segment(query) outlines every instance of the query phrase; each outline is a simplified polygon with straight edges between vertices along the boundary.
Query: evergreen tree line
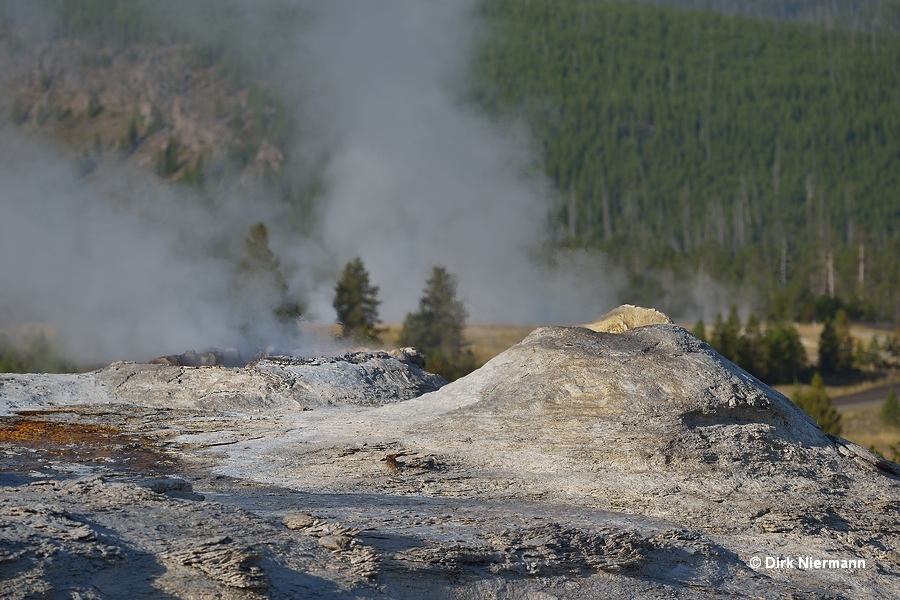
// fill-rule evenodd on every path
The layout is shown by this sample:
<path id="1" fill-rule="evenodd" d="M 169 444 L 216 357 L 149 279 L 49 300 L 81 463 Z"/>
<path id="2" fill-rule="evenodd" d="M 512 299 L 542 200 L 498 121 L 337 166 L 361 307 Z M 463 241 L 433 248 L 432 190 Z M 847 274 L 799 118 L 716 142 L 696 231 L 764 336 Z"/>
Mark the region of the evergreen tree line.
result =
<path id="1" fill-rule="evenodd" d="M 814 373 L 809 388 L 805 390 L 796 384 L 792 396 L 792 401 L 814 419 L 818 424 L 823 432 L 827 434 L 840 435 L 842 428 L 840 414 L 835 410 L 825 389 L 824 381 L 819 373 Z"/>
<path id="2" fill-rule="evenodd" d="M 898 399 L 895 389 L 891 388 L 886 399 L 879 412 L 879 415 L 883 421 L 893 426 L 900 427 L 900 402 Z"/>
<path id="3" fill-rule="evenodd" d="M 826 19 L 809 22 L 788 22 L 632 3 L 577 0 L 550 2 L 483 0 L 478 11 L 489 27 L 473 60 L 470 99 L 495 116 L 524 115 L 534 134 L 543 169 L 561 193 L 554 213 L 563 243 L 601 247 L 637 277 L 651 269 L 670 269 L 682 274 L 701 271 L 725 282 L 750 284 L 762 292 L 763 309 L 779 319 L 824 318 L 816 310 L 818 297 L 840 301 L 853 317 L 900 319 L 900 277 L 894 259 L 900 249 L 900 35 L 867 27 L 844 27 L 846 20 Z"/>
<path id="4" fill-rule="evenodd" d="M 468 314 L 463 302 L 456 297 L 457 278 L 442 266 L 435 266 L 426 284 L 417 310 L 406 314 L 398 340 L 398 345 L 415 347 L 425 356 L 427 369 L 452 381 L 475 370 L 475 357 L 464 335 L 464 331 Z M 380 302 L 377 298 L 378 287 L 372 285 L 361 258 L 357 257 L 345 266 L 336 288 L 333 303 L 341 329 L 342 339 L 381 344 L 381 331 L 377 326 L 380 322 L 377 309 Z"/>
<path id="5" fill-rule="evenodd" d="M 711 345 L 723 356 L 769 384 L 781 384 L 805 380 L 813 374 L 798 331 L 792 324 L 780 321 L 769 322 L 764 330 L 757 316 L 751 313 L 746 322 L 742 323 L 736 307 L 732 306 L 726 319 L 719 313 L 709 335 L 702 319 L 695 325 L 694 334 Z M 845 311 L 839 310 L 824 322 L 819 338 L 816 372 L 828 376 L 848 376 L 863 370 L 890 367 L 900 356 L 900 329 L 880 342 L 878 336 L 873 336 L 867 345 L 851 336 L 849 317 Z"/>
<path id="6" fill-rule="evenodd" d="M 696 10 L 708 10 L 727 15 L 742 15 L 755 18 L 814 23 L 829 23 L 866 31 L 895 32 L 900 30 L 900 11 L 897 3 L 883 0 L 846 0 L 827 2 L 818 0 L 640 0 L 644 3 Z"/>
<path id="7" fill-rule="evenodd" d="M 288 330 L 306 315 L 306 306 L 290 289 L 282 270 L 280 258 L 270 249 L 268 230 L 264 223 L 258 222 L 251 226 L 244 241 L 242 254 L 235 262 L 231 315 L 240 334 L 247 341 L 263 347 L 273 341 L 259 336 L 272 331 L 272 327 Z M 475 358 L 464 335 L 468 313 L 462 301 L 457 298 L 457 278 L 444 267 L 435 265 L 426 284 L 417 310 L 406 315 L 398 340 L 399 346 L 414 346 L 425 355 L 427 369 L 449 380 L 456 379 L 476 369 Z M 341 329 L 341 339 L 364 343 L 382 344 L 379 313 L 378 286 L 373 285 L 360 257 L 346 263 L 336 287 L 333 303 Z M 61 359 L 44 334 L 39 334 L 24 347 L 0 336 L 0 372 L 71 372 L 76 370 L 75 366 Z"/>
<path id="8" fill-rule="evenodd" d="M 790 383 L 808 375 L 807 356 L 797 329 L 790 323 L 776 321 L 770 323 L 763 329 L 758 318 L 751 313 L 746 323 L 742 325 L 736 306 L 732 306 L 726 320 L 719 313 L 708 338 L 704 322 L 700 320 L 695 327 L 694 334 L 711 345 L 723 356 L 769 384 Z"/>
<path id="9" fill-rule="evenodd" d="M 825 433 L 841 435 L 841 416 L 834 408 L 825 388 L 823 374 L 840 378 L 866 368 L 878 368 L 890 365 L 887 360 L 900 358 L 900 329 L 882 343 L 874 336 L 867 346 L 852 338 L 847 313 L 841 310 L 825 322 L 819 338 L 818 361 L 815 372 L 810 366 L 798 332 L 792 324 L 780 322 L 769 323 L 763 331 L 759 321 L 752 313 L 743 325 L 736 309 L 733 305 L 726 319 L 719 315 L 708 337 L 705 325 L 701 319 L 695 326 L 694 334 L 708 343 L 726 358 L 769 384 L 795 383 L 791 399 L 817 422 Z M 878 414 L 883 423 L 900 428 L 900 403 L 892 387 Z M 809 377 L 810 385 L 803 389 L 799 382 Z"/>
<path id="10" fill-rule="evenodd" d="M 819 373 L 814 373 L 808 388 L 803 389 L 799 384 L 795 384 L 791 399 L 799 407 L 814 419 L 819 425 L 823 432 L 834 435 L 840 435 L 842 430 L 841 416 L 834 408 L 826 391 L 823 378 Z M 895 390 L 893 386 L 876 414 L 882 423 L 894 428 L 900 428 L 900 403 Z M 895 462 L 900 461 L 900 443 L 889 445 L 888 458 Z M 880 454 L 874 447 L 870 449 L 876 453 Z"/>
<path id="11" fill-rule="evenodd" d="M 684 279 L 698 271 L 727 283 L 748 284 L 761 291 L 761 310 L 771 318 L 789 320 L 825 319 L 821 297 L 840 305 L 855 319 L 900 319 L 900 275 L 892 258 L 899 254 L 900 130 L 900 39 L 897 35 L 897 0 L 858 0 L 842 3 L 723 0 L 657 0 L 646 2 L 482 0 L 477 11 L 487 27 L 472 63 L 469 98 L 493 115 L 524 114 L 535 136 L 543 169 L 560 190 L 561 201 L 552 209 L 563 244 L 598 246 L 632 274 L 629 300 L 655 304 L 665 283 L 653 273 L 671 273 Z M 138 43 L 191 42 L 200 67 L 216 64 L 243 80 L 278 63 L 279 44 L 246 53 L 227 36 L 242 24 L 246 8 L 234 0 L 200 4 L 138 0 L 13 0 L 0 8 L 0 28 L 10 33 L 13 15 L 31 14 L 51 37 L 84 39 L 105 53 Z M 278 98 L 278 87 L 252 89 L 246 110 L 228 119 L 236 140 L 227 150 L 227 167 L 245 168 L 264 141 L 283 151 L 287 168 L 267 175 L 283 200 L 297 208 L 296 227 L 305 231 L 314 226 L 313 206 L 324 185 L 313 164 L 302 168 L 291 156 L 298 128 Z M 203 187 L 208 174 L 229 172 L 201 157 L 186 157 L 174 137 L 157 158 L 157 172 Z M 276 12 L 272 36 L 295 36 L 306 17 L 300 8 Z M 130 151 L 154 125 L 128 125 L 121 147 Z M 208 23 L 209 35 L 198 41 L 178 18 L 187 14 Z"/>
<path id="12" fill-rule="evenodd" d="M 427 369 L 449 380 L 457 379 L 475 369 L 475 357 L 464 334 L 468 313 L 463 302 L 456 297 L 457 278 L 444 267 L 435 265 L 426 284 L 417 310 L 406 315 L 398 340 L 399 346 L 414 346 L 425 356 Z M 260 320 L 271 320 L 276 326 L 287 329 L 305 316 L 307 306 L 289 289 L 278 256 L 270 249 L 268 231 L 263 222 L 252 225 L 244 242 L 244 253 L 237 262 L 234 285 L 235 292 L 234 309 L 242 337 L 263 347 L 271 340 L 257 338 Z M 378 286 L 373 285 L 361 257 L 356 257 L 345 265 L 336 286 L 332 304 L 341 328 L 340 338 L 347 341 L 380 345 L 384 331 L 380 328 Z"/>

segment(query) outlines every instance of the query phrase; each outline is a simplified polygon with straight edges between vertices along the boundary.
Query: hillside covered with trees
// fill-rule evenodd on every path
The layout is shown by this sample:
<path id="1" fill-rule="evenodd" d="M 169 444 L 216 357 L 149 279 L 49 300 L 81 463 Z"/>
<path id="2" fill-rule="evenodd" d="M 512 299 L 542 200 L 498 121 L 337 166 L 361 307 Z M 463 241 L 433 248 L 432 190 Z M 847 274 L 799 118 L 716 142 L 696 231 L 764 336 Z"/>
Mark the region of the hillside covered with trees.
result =
<path id="1" fill-rule="evenodd" d="M 686 276 L 704 272 L 717 280 L 760 291 L 759 308 L 778 318 L 823 318 L 843 303 L 854 318 L 900 319 L 900 275 L 896 267 L 900 242 L 900 38 L 892 32 L 897 2 L 862 2 L 853 7 L 857 19 L 846 18 L 848 6 L 831 13 L 802 2 L 790 21 L 622 2 L 563 0 L 554 3 L 484 0 L 479 15 L 489 25 L 474 60 L 471 99 L 495 116 L 524 118 L 532 131 L 542 167 L 561 194 L 556 213 L 561 243 L 601 247 L 632 273 L 633 299 L 652 301 L 660 286 L 649 273 L 671 271 Z"/>
<path id="2" fill-rule="evenodd" d="M 461 98 L 492 117 L 524 119 L 532 136 L 540 168 L 559 191 L 552 212 L 556 245 L 602 249 L 631 276 L 619 300 L 658 306 L 671 281 L 713 280 L 740 292 L 766 320 L 825 319 L 843 307 L 852 319 L 900 320 L 900 151 L 900 3 L 895 0 L 814 1 L 736 0 L 556 1 L 482 0 L 475 5 L 480 31 Z M 0 8 L 3 120 L 29 133 L 56 136 L 76 151 L 87 174 L 105 154 L 116 153 L 151 168 L 162 180 L 189 184 L 209 193 L 231 183 L 258 180 L 296 215 L 277 225 L 305 235 L 313 231 L 327 160 L 303 144 L 308 126 L 300 121 L 303 84 L 284 79 L 285 49 L 310 17 L 302 4 L 267 11 L 266 38 L 251 48 L 234 32 L 259 25 L 242 2 L 177 3 L 177 12 L 150 0 L 13 0 Z M 674 314 L 695 314 L 694 298 L 685 295 L 661 307 Z"/>
<path id="3" fill-rule="evenodd" d="M 493 117 L 526 120 L 543 170 L 558 190 L 559 203 L 552 207 L 558 244 L 601 248 L 630 273 L 630 285 L 620 300 L 657 305 L 672 281 L 700 276 L 754 294 L 755 311 L 776 319 L 823 319 L 843 306 L 854 319 L 900 319 L 900 277 L 893 258 L 900 253 L 900 10 L 897 0 L 856 0 L 852 2 L 705 0 L 648 0 L 644 2 L 481 0 L 475 9 L 483 30 L 474 52 L 466 98 Z M 244 48 L 233 33 L 247 24 L 247 8 L 236 2 L 179 4 L 178 11 L 166 10 L 165 3 L 113 0 L 8 2 L 0 12 L 0 27 L 5 53 L 6 120 L 27 130 L 50 131 L 80 152 L 87 173 L 108 149 L 134 156 L 164 179 L 202 187 L 233 179 L 261 178 L 297 215 L 290 225 L 309 234 L 323 185 L 320 175 L 327 157 L 306 154 L 296 104 L 302 96 L 270 73 L 283 71 L 283 49 L 308 17 L 302 7 L 283 7 L 275 24 L 266 24 L 267 42 Z M 686 295 L 663 307 L 676 314 L 697 309 Z M 143 88 L 117 88 L 116 81 L 133 81 L 137 74 Z M 140 90 L 141 103 L 128 102 Z"/>

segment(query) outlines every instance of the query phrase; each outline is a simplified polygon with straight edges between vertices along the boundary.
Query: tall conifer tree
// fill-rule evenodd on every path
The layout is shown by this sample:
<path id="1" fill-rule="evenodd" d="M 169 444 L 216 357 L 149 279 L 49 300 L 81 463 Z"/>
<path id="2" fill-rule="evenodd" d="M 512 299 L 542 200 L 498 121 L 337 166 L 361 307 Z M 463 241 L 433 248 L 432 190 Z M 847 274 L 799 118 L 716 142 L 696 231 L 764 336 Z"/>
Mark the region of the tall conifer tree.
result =
<path id="1" fill-rule="evenodd" d="M 357 257 L 345 265 L 341 278 L 336 287 L 333 305 L 342 329 L 341 337 L 345 339 L 354 339 L 358 341 L 368 341 L 380 343 L 380 332 L 376 325 L 380 322 L 377 309 L 380 302 L 377 298 L 378 286 L 371 285 L 369 275 L 361 258 Z"/>
<path id="2" fill-rule="evenodd" d="M 474 370 L 475 366 L 474 356 L 464 336 L 464 329 L 468 314 L 462 301 L 456 298 L 457 279 L 443 266 L 435 266 L 427 283 L 417 312 L 407 314 L 399 340 L 400 345 L 414 346 L 426 355 L 426 368 L 450 380 L 454 380 Z"/>

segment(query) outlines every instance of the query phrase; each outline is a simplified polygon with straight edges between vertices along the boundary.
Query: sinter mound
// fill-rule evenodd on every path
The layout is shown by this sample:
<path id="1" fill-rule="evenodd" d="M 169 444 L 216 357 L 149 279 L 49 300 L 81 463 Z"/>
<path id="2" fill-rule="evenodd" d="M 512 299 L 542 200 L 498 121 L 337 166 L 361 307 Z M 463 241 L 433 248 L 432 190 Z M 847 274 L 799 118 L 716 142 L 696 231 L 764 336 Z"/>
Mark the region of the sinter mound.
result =
<path id="1" fill-rule="evenodd" d="M 0 416 L 31 408 L 30 416 L 114 429 L 122 439 L 143 439 L 173 456 L 180 480 L 142 483 L 115 465 L 66 465 L 9 441 L 2 449 L 13 456 L 26 452 L 41 471 L 0 477 L 0 573 L 13 597 L 28 597 L 52 589 L 103 597 L 124 585 L 147 595 L 241 597 L 503 598 L 734 597 L 849 598 L 900 597 L 900 484 L 897 467 L 840 438 L 827 436 L 787 398 L 753 378 L 656 310 L 624 306 L 585 327 L 543 327 L 469 376 L 447 385 L 423 371 L 416 353 L 361 353 L 321 359 L 271 358 L 242 367 L 119 364 L 80 376 L 18 375 L 0 376 Z M 798 559 L 836 561 L 831 567 L 798 567 Z M 88 468 L 108 479 L 70 479 Z M 765 560 L 791 560 L 771 569 Z"/>

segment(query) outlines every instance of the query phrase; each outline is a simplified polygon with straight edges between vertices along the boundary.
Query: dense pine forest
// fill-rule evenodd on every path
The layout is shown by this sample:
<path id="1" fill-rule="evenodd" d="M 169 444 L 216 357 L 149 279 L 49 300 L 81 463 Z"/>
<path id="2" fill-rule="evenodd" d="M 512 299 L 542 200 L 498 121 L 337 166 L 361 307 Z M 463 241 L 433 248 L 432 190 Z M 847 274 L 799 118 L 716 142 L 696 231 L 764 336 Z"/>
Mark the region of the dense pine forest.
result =
<path id="1" fill-rule="evenodd" d="M 738 14 L 756 18 L 806 22 L 841 22 L 844 26 L 853 28 L 880 31 L 897 31 L 898 19 L 897 5 L 890 0 L 718 0 L 640 0 L 645 4 L 700 10 L 707 10 L 728 15 Z"/>
<path id="2" fill-rule="evenodd" d="M 478 11 L 488 27 L 474 60 L 471 98 L 495 116 L 524 118 L 531 128 L 544 170 L 561 193 L 556 215 L 563 243 L 603 248 L 632 273 L 635 296 L 658 293 L 658 284 L 647 273 L 667 271 L 687 276 L 699 273 L 758 292 L 758 307 L 776 318 L 823 318 L 843 304 L 855 319 L 900 319 L 900 312 L 900 132 L 900 38 L 891 31 L 897 3 L 860 3 L 855 19 L 837 19 L 834 13 L 811 11 L 810 3 L 796 3 L 792 21 L 631 3 L 590 0 L 531 1 L 485 0 Z"/>
<path id="3" fill-rule="evenodd" d="M 900 81 L 900 3 L 895 0 L 812 1 L 652 0 L 637 2 L 590 0 L 481 0 L 475 7 L 482 34 L 472 55 L 469 83 L 462 97 L 492 117 L 524 119 L 532 136 L 540 168 L 558 189 L 558 205 L 550 207 L 558 245 L 602 249 L 631 275 L 621 300 L 658 306 L 671 281 L 714 280 L 734 290 L 750 308 L 770 319 L 822 320 L 843 307 L 853 319 L 900 321 Z M 80 39 L 98 50 L 84 53 L 82 62 L 110 60 L 111 55 L 140 44 L 177 43 L 190 45 L 197 70 L 214 67 L 245 94 L 247 107 L 225 115 L 233 138 L 220 162 L 169 140 L 156 163 L 161 177 L 202 186 L 234 169 L 246 171 L 266 144 L 284 155 L 280 170 L 264 172 L 282 198 L 310 215 L 322 185 L 315 172 L 318 158 L 301 164 L 303 123 L 294 122 L 296 97 L 281 96 L 277 77 L 260 86 L 252 79 L 282 59 L 278 42 L 248 49 L 229 43 L 247 11 L 239 2 L 178 4 L 177 12 L 144 0 L 23 1 L 9 2 L 0 13 L 4 43 L 15 46 L 22 24 L 50 39 Z M 292 39 L 307 17 L 302 8 L 287 4 L 268 41 Z M 117 146 L 131 149 L 152 135 L 154 123 L 137 128 L 124 113 Z M 688 297 L 662 307 L 675 313 L 693 314 Z M 181 21 L 203 22 L 207 35 L 199 37 Z M 17 121 L 15 103 L 5 116 Z"/>

